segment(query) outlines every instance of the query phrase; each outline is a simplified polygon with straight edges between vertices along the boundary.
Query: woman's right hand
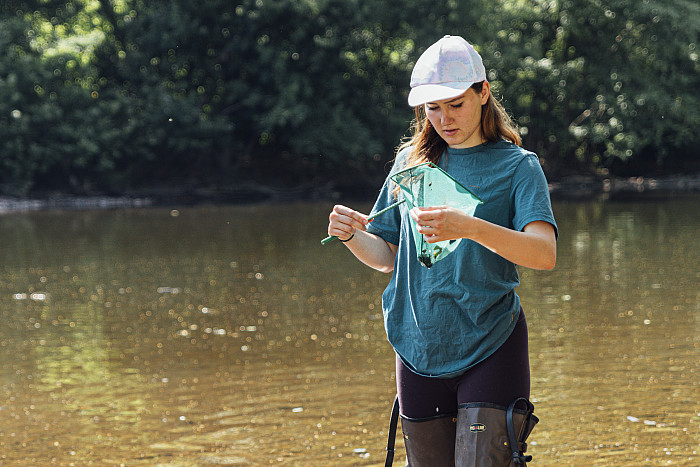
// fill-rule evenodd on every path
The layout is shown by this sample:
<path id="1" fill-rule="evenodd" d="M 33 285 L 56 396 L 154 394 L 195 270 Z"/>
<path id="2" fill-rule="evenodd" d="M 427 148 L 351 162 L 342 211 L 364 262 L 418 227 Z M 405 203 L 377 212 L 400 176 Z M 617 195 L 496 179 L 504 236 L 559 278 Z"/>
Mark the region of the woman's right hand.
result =
<path id="1" fill-rule="evenodd" d="M 328 234 L 337 237 L 342 241 L 346 241 L 352 237 L 355 233 L 357 228 L 364 232 L 369 221 L 367 215 L 358 212 L 342 205 L 335 205 L 329 216 Z"/>

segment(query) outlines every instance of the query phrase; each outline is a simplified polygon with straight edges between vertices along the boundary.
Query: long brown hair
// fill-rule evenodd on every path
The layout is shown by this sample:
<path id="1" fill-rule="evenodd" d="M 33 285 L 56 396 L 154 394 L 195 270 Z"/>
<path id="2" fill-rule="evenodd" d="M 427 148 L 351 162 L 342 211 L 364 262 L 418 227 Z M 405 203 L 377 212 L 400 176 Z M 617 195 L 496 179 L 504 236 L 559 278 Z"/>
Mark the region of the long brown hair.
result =
<path id="1" fill-rule="evenodd" d="M 411 126 L 411 136 L 398 147 L 397 154 L 406 148 L 410 148 L 410 153 L 402 163 L 402 168 L 410 167 L 425 162 L 437 163 L 447 147 L 447 143 L 441 138 L 428 119 L 423 105 L 415 106 L 415 118 Z M 521 147 L 522 143 L 517 127 L 500 102 L 489 92 L 488 100 L 481 108 L 481 131 L 483 136 L 487 141 L 494 142 L 505 139 Z M 473 84 L 470 89 L 480 94 L 483 88 L 484 81 Z"/>

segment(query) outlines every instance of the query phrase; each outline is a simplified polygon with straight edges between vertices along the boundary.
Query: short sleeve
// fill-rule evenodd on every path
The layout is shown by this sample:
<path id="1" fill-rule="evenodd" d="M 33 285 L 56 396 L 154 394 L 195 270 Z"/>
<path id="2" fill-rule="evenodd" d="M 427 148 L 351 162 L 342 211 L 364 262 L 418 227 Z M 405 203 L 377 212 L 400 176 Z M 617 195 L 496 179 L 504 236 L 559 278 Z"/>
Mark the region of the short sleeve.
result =
<path id="1" fill-rule="evenodd" d="M 535 221 L 544 221 L 549 223 L 555 228 L 555 233 L 558 237 L 558 229 L 553 214 L 547 180 L 537 157 L 533 154 L 530 154 L 521 161 L 516 170 L 512 181 L 511 192 L 512 205 L 514 209 L 513 220 L 513 225 L 516 230 L 521 231 L 528 224 Z"/>
<path id="2" fill-rule="evenodd" d="M 401 233 L 401 208 L 395 208 L 375 218 L 368 226 L 367 231 L 380 237 L 391 244 L 398 245 Z M 403 195 L 399 189 L 396 194 L 394 189 L 396 186 L 390 178 L 393 173 L 401 168 L 404 162 L 404 158 L 409 154 L 411 148 L 403 148 L 397 155 L 395 163 L 385 181 L 370 214 L 372 215 L 402 199 Z"/>
<path id="3" fill-rule="evenodd" d="M 400 237 L 401 221 L 400 209 L 395 208 L 374 218 L 367 227 L 367 231 L 380 237 L 391 244 L 398 245 Z M 396 201 L 393 188 L 394 184 L 387 178 L 373 207 L 370 214 L 371 215 L 391 205 Z M 399 194 L 399 199 L 404 195 Z"/>

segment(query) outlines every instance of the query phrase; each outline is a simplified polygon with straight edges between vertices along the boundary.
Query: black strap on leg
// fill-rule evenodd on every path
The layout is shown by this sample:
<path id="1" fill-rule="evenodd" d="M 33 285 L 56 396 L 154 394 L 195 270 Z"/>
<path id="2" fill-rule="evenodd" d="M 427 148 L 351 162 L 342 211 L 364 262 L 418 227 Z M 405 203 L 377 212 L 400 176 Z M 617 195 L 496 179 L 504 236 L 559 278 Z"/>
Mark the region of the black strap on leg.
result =
<path id="1" fill-rule="evenodd" d="M 399 414 L 399 407 L 398 394 L 395 398 L 392 409 L 386 450 L 387 452 L 386 458 L 385 467 L 392 467 L 395 450 L 395 441 L 397 429 Z"/>
<path id="2" fill-rule="evenodd" d="M 520 451 L 520 443 L 516 435 L 513 417 L 513 412 L 517 403 L 521 401 L 525 402 L 527 413 L 525 419 L 525 425 L 529 424 L 529 419 L 534 410 L 534 406 L 528 399 L 521 397 L 512 402 L 507 409 L 507 429 L 512 452 L 512 459 L 514 463 L 524 465 L 532 460 L 532 455 L 524 455 L 524 450 Z"/>

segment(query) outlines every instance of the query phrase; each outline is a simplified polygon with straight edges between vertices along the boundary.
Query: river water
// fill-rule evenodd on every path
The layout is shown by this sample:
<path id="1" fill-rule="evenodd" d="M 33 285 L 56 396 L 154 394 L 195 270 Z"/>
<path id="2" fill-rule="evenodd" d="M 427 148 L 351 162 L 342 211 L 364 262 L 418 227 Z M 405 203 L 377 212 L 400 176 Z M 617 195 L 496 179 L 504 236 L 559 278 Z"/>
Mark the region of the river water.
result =
<path id="1" fill-rule="evenodd" d="M 383 465 L 389 413 L 394 394 L 393 355 L 383 331 L 380 295 L 390 277 L 362 266 L 339 243 L 322 246 L 330 203 L 300 204 L 17 213 L 0 216 L 0 465 L 285 465 L 318 466 Z M 700 465 L 700 276 L 698 246 L 700 197 L 628 201 L 556 202 L 554 207 L 560 231 L 557 268 L 549 273 L 521 269 L 521 294 L 529 324 L 533 398 L 540 421 L 528 442 L 535 466 L 596 465 L 607 466 Z M 403 446 L 399 435 L 395 465 L 403 465 Z"/>

